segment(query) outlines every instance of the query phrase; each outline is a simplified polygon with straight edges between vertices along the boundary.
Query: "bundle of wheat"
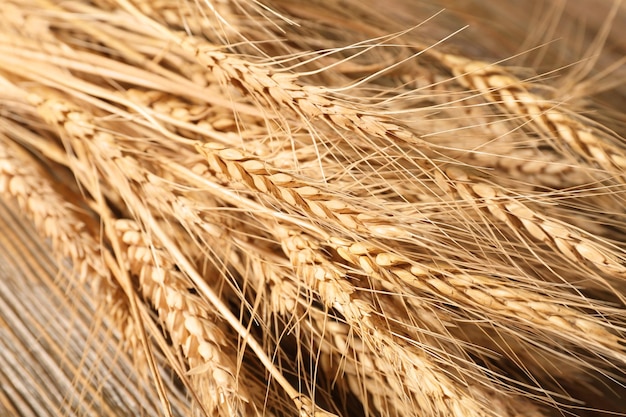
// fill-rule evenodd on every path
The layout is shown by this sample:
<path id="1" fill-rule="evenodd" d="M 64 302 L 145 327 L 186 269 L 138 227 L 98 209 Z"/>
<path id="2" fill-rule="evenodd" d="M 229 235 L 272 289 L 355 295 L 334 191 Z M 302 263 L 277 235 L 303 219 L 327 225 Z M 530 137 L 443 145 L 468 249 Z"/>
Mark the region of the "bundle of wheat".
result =
<path id="1" fill-rule="evenodd" d="M 574 2 L 523 2 L 507 5 L 454 2 L 401 2 L 381 13 L 375 1 L 290 1 L 5 0 L 0 12 L 0 196 L 16 205 L 50 247 L 52 258 L 31 255 L 41 250 L 13 218 L 15 210 L 1 206 L 0 217 L 15 237 L 1 242 L 8 255 L 0 265 L 16 265 L 15 280 L 0 283 L 2 336 L 9 348 L 0 357 L 0 411 L 23 415 L 389 416 L 522 417 L 624 413 L 626 346 L 626 190 L 622 68 L 625 46 L 614 43 L 613 20 L 626 21 L 626 10 L 620 1 L 603 4 L 589 18 L 594 32 L 579 37 Z M 560 31 L 571 38 L 567 52 L 548 44 Z M 475 21 L 482 32 L 463 34 L 461 21 Z M 533 24 L 543 35 L 530 34 L 516 19 Z M 41 308 L 62 320 L 31 313 Z M 33 343 L 30 356 L 19 351 Z"/>

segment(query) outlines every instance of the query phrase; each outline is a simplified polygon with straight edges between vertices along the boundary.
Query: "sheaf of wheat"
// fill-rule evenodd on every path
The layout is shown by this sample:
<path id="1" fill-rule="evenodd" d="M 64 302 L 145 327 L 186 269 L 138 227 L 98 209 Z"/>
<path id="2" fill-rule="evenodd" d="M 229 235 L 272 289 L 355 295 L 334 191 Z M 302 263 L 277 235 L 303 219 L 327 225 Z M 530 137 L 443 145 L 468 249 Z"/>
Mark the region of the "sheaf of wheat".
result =
<path id="1" fill-rule="evenodd" d="M 620 1 L 495 2 L 409 1 L 167 0 L 4 0 L 0 9 L 0 249 L 0 415 L 44 415 L 519 417 L 626 415 L 626 135 L 625 4 Z"/>

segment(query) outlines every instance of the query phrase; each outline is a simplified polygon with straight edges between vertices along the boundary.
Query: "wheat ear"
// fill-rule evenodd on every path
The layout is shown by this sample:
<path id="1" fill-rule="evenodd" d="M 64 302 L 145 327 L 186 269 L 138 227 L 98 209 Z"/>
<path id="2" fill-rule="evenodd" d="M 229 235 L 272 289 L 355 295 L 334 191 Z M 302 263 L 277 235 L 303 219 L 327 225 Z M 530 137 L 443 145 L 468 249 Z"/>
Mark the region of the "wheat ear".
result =
<path id="1" fill-rule="evenodd" d="M 94 294 L 99 294 L 99 299 L 104 303 L 110 317 L 123 333 L 124 340 L 132 346 L 133 352 L 138 353 L 137 331 L 130 313 L 126 295 L 111 275 L 103 259 L 101 246 L 93 237 L 92 231 L 79 214 L 84 210 L 71 203 L 54 188 L 48 174 L 38 167 L 35 161 L 3 134 L 0 135 L 0 192 L 9 198 L 16 199 L 20 206 L 31 219 L 41 234 L 50 240 L 54 251 L 58 256 L 61 265 L 64 258 L 71 261 L 77 278 L 83 283 L 87 282 Z"/>
<path id="2" fill-rule="evenodd" d="M 331 99 L 329 92 L 322 87 L 307 87 L 299 83 L 297 74 L 285 72 L 266 64 L 262 65 L 254 65 L 234 55 L 221 52 L 219 47 L 188 35 L 174 32 L 143 14 L 127 0 L 117 0 L 121 7 L 143 24 L 165 39 L 178 45 L 188 54 L 212 71 L 217 80 L 223 83 L 240 86 L 244 92 L 276 109 L 289 109 L 306 120 L 307 125 L 313 120 L 320 118 L 336 129 L 352 131 L 362 135 L 395 141 L 399 140 L 410 143 L 426 146 L 427 144 L 408 129 L 389 118 Z"/>
<path id="3" fill-rule="evenodd" d="M 323 221 L 332 223 L 336 228 L 390 238 L 399 238 L 411 236 L 409 232 L 393 224 L 392 218 L 365 215 L 350 203 L 337 198 L 319 188 L 308 184 L 254 157 L 234 148 L 227 148 L 219 144 L 200 144 L 195 148 L 207 158 L 210 168 L 215 172 L 235 181 L 240 181 L 253 190 L 271 195 L 277 200 L 302 211 Z"/>
<path id="4" fill-rule="evenodd" d="M 291 333 L 312 335 L 310 350 L 323 352 L 316 366 L 333 381 L 333 385 L 352 393 L 362 399 L 365 409 L 373 408 L 378 412 L 401 416 L 413 416 L 415 411 L 402 406 L 407 401 L 397 378 L 388 378 L 383 370 L 377 368 L 378 359 L 375 354 L 354 331 L 350 325 L 334 318 L 329 313 L 311 305 L 309 300 L 311 288 L 305 283 L 298 279 L 299 275 L 294 276 L 290 261 L 275 253 L 250 245 L 249 247 L 243 246 L 245 261 L 241 260 L 236 263 L 243 263 L 240 271 L 246 282 L 257 288 L 265 287 L 262 293 L 256 295 L 264 297 L 265 301 L 258 304 L 269 310 L 266 314 L 280 316 Z M 305 340 L 300 338 L 300 343 L 305 344 Z"/>
<path id="5" fill-rule="evenodd" d="M 474 153 L 469 159 L 473 164 L 486 168 L 494 168 L 506 174 L 508 178 L 517 180 L 520 188 L 525 186 L 532 190 L 542 187 L 553 189 L 565 189 L 592 185 L 599 180 L 599 176 L 590 169 L 586 169 L 574 161 L 569 161 L 556 153 L 543 151 L 533 148 L 522 148 L 520 149 L 512 149 L 503 155 L 497 154 L 480 154 Z"/>
<path id="6" fill-rule="evenodd" d="M 202 299 L 192 294 L 190 290 L 193 286 L 181 273 L 176 271 L 166 252 L 157 245 L 148 241 L 138 225 L 133 220 L 124 219 L 115 221 L 114 227 L 122 244 L 122 250 L 126 253 L 129 270 L 139 278 L 141 292 L 152 304 L 158 313 L 160 321 L 167 331 L 175 345 L 180 347 L 188 361 L 190 373 L 202 400 L 202 404 L 212 414 L 222 408 L 224 415 L 238 415 L 243 413 L 248 399 L 244 386 L 236 382 L 237 370 L 230 358 L 223 351 L 228 348 L 225 336 L 216 323 L 218 319 L 210 313 L 210 309 Z"/>
<path id="7" fill-rule="evenodd" d="M 623 345 L 624 337 L 608 322 L 591 319 L 580 311 L 567 305 L 588 304 L 587 308 L 593 308 L 592 303 L 561 291 L 559 295 L 560 303 L 555 303 L 550 287 L 539 282 L 534 283 L 536 289 L 525 283 L 523 287 L 518 283 L 484 275 L 473 274 L 441 265 L 418 263 L 395 253 L 387 251 L 375 244 L 363 242 L 357 243 L 335 238 L 330 245 L 337 250 L 337 254 L 354 266 L 361 269 L 367 274 L 390 284 L 390 289 L 396 288 L 400 283 L 405 283 L 423 293 L 432 295 L 443 301 L 458 305 L 471 316 L 489 311 L 492 317 L 499 317 L 496 326 L 504 330 L 509 330 L 507 326 L 518 327 L 527 327 L 530 334 L 539 326 L 545 331 L 553 334 L 549 340 L 553 338 L 571 341 L 575 346 L 584 346 L 592 352 L 598 351 L 622 361 L 626 361 L 626 356 Z"/>
<path id="8" fill-rule="evenodd" d="M 307 236 L 282 227 L 278 231 L 283 249 L 291 261 L 299 277 L 319 295 L 324 304 L 337 310 L 351 327 L 355 329 L 375 353 L 379 370 L 385 369 L 388 377 L 395 375 L 415 382 L 408 384 L 400 382 L 398 386 L 403 386 L 411 392 L 410 403 L 418 407 L 427 415 L 436 415 L 444 410 L 452 416 L 488 416 L 495 415 L 483 402 L 487 394 L 474 396 L 465 391 L 465 383 L 460 383 L 459 379 L 453 379 L 448 375 L 455 374 L 452 370 L 443 371 L 440 363 L 433 363 L 426 354 L 407 343 L 393 337 L 388 324 L 378 319 L 376 311 L 368 302 L 358 298 L 355 287 L 344 277 L 345 273 L 340 266 L 333 264 L 320 252 L 317 244 Z M 481 392 L 479 386 L 471 387 L 477 393 Z"/>
<path id="9" fill-rule="evenodd" d="M 400 349 L 398 342 L 387 335 L 380 345 L 375 342 L 364 342 L 361 337 L 369 340 L 373 327 L 385 335 L 383 320 L 378 318 L 372 302 L 359 296 L 359 291 L 338 274 L 347 274 L 341 267 L 332 266 L 330 260 L 322 260 L 323 254 L 316 252 L 317 260 L 323 265 L 293 265 L 293 262 L 305 262 L 304 255 L 311 252 L 305 249 L 295 254 L 290 251 L 288 264 L 274 253 L 268 252 L 257 246 L 240 246 L 245 251 L 240 255 L 248 257 L 241 271 L 247 282 L 256 288 L 266 284 L 270 293 L 261 295 L 270 299 L 265 303 L 272 313 L 283 317 L 291 333 L 296 332 L 306 334 L 313 332 L 312 348 L 317 346 L 327 355 L 317 366 L 326 373 L 335 374 L 338 379 L 336 383 L 361 398 L 369 398 L 364 405 L 382 412 L 412 415 L 415 411 L 406 407 L 407 401 L 420 401 L 406 398 L 402 380 L 396 376 L 400 371 L 394 367 L 390 357 L 379 354 L 381 350 L 388 353 L 390 349 Z M 350 317 L 346 323 L 332 319 L 332 314 L 312 306 L 304 297 L 308 298 L 311 291 L 318 293 L 328 306 Z M 323 267 L 334 273 L 336 280 L 331 284 L 326 285 L 320 274 Z M 282 243 L 288 246 L 293 242 L 302 242 L 299 236 L 292 236 Z M 316 269 L 319 283 L 311 283 L 312 267 Z M 357 322 L 361 323 L 362 328 L 354 330 L 353 325 Z M 398 315 L 393 321 L 400 322 L 402 316 Z M 288 267 L 296 268 L 296 277 Z M 246 255 L 246 251 L 253 251 L 256 255 Z M 423 311 L 416 309 L 415 314 L 420 315 Z M 428 376 L 430 371 L 424 371 Z"/>
<path id="10" fill-rule="evenodd" d="M 451 71 L 464 86 L 478 92 L 490 101 L 506 108 L 513 115 L 525 117 L 544 134 L 554 141 L 560 140 L 588 163 L 597 164 L 623 181 L 626 167 L 626 153 L 620 148 L 610 143 L 610 136 L 578 120 L 558 103 L 553 102 L 529 91 L 524 83 L 501 66 L 474 60 L 456 55 L 435 53 L 436 57 Z"/>
<path id="11" fill-rule="evenodd" d="M 459 168 L 450 168 L 445 171 L 449 180 L 441 185 L 449 192 L 470 203 L 479 210 L 483 209 L 496 219 L 505 223 L 512 231 L 523 230 L 536 240 L 546 244 L 576 265 L 583 264 L 592 266 L 612 276 L 623 276 L 626 272 L 626 267 L 620 257 L 611 250 L 600 243 L 593 242 L 594 237 L 587 233 L 563 222 L 551 219 L 539 213 L 517 199 L 513 198 L 500 188 Z"/>

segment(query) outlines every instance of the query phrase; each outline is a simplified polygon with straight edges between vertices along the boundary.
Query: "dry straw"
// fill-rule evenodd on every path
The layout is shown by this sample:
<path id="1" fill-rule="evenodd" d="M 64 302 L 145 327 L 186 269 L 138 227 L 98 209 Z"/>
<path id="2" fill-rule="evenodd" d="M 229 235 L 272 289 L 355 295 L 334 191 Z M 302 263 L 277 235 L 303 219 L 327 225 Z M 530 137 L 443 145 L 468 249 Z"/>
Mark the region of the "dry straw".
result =
<path id="1" fill-rule="evenodd" d="M 624 413 L 626 346 L 626 251 L 624 118 L 619 113 L 625 90 L 618 84 L 624 48 L 612 43 L 626 14 L 620 1 L 603 4 L 608 23 L 590 23 L 591 38 L 573 36 L 575 2 L 531 1 L 535 11 L 471 2 L 473 7 L 500 17 L 502 25 L 476 17 L 478 33 L 458 31 L 473 12 L 462 2 L 395 2 L 396 8 L 378 12 L 374 2 L 316 0 L 297 5 L 287 1 L 179 1 L 99 0 L 89 1 L 7 0 L 0 11 L 0 194 L 16 202 L 49 245 L 71 287 L 88 289 L 94 309 L 76 309 L 98 315 L 112 339 L 93 345 L 96 356 L 108 352 L 133 357 L 138 378 L 151 387 L 143 400 L 163 415 L 276 416 L 536 417 Z M 92 386 L 76 405 L 60 401 L 56 408 L 60 413 L 113 415 L 122 408 L 109 405 L 108 386 Z M 0 411 L 27 415 L 29 411 L 12 367 L 0 371 Z M 54 409 L 50 385 L 26 375 L 39 411 Z M 558 53 L 551 41 L 560 34 L 572 55 Z M 21 337 L 20 322 L 12 315 L 5 326 Z M 544 28 L 543 39 L 523 31 L 525 27 Z M 63 338 L 51 327 L 41 340 Z M 185 391 L 188 401 L 181 401 L 176 386 Z M 89 384 L 81 372 L 76 385 Z"/>

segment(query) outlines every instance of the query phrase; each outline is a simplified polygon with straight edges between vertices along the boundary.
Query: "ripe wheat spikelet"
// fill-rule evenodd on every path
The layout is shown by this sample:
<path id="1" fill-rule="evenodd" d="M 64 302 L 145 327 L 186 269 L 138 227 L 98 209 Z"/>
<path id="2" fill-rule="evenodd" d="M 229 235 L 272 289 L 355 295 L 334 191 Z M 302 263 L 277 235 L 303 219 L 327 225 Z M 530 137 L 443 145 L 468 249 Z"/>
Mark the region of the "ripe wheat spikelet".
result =
<path id="1" fill-rule="evenodd" d="M 594 162 L 623 181 L 621 176 L 626 165 L 626 157 L 623 150 L 616 146 L 612 145 L 610 136 L 603 132 L 578 120 L 576 116 L 560 109 L 558 103 L 551 102 L 536 94 L 531 93 L 522 81 L 499 66 L 473 60 L 463 57 L 451 55 L 442 55 L 441 60 L 459 80 L 463 84 L 470 89 L 474 89 L 490 101 L 503 106 L 512 114 L 526 117 L 545 135 L 553 137 L 553 144 L 559 149 L 559 140 L 570 147 L 579 157 Z"/>
<path id="2" fill-rule="evenodd" d="M 126 341 L 132 345 L 134 350 L 138 348 L 137 331 L 133 323 L 126 298 L 121 287 L 114 279 L 103 258 L 100 245 L 96 239 L 95 230 L 89 228 L 85 222 L 90 220 L 79 215 L 82 209 L 72 204 L 69 193 L 64 195 L 53 188 L 54 180 L 29 156 L 21 149 L 15 149 L 15 144 L 5 134 L 0 134 L 3 146 L 0 150 L 0 193 L 17 200 L 20 206 L 31 219 L 42 235 L 50 240 L 54 251 L 59 257 L 71 260 L 76 278 L 82 282 L 86 282 L 93 292 L 98 294 L 110 314 L 110 319 L 120 326 Z"/>
<path id="3" fill-rule="evenodd" d="M 166 386 L 178 384 L 188 390 L 190 411 L 198 415 L 403 416 L 542 417 L 626 412 L 620 404 L 603 403 L 604 399 L 624 395 L 626 234 L 623 125 L 609 109 L 594 121 L 583 116 L 588 104 L 553 93 L 557 78 L 535 77 L 531 84 L 493 60 L 506 58 L 478 41 L 460 55 L 455 24 L 425 1 L 413 5 L 419 20 L 402 27 L 386 14 L 351 0 L 341 4 L 320 0 L 299 4 L 281 0 L 184 1 L 104 0 L 83 1 L 7 0 L 0 13 L 0 189 L 4 198 L 17 200 L 51 246 L 60 263 L 70 261 L 77 285 L 93 285 L 93 299 L 108 322 L 120 328 L 124 348 L 136 357 L 139 374 L 156 382 L 150 401 L 159 402 L 164 415 L 177 415 Z M 592 66 L 583 62 L 562 79 L 594 78 Z M 8 411 L 22 408 L 3 394 Z M 171 366 L 174 375 L 159 374 L 159 365 Z M 603 28 L 594 46 L 607 38 Z M 618 1 L 608 16 L 618 16 Z"/>
<path id="4" fill-rule="evenodd" d="M 130 220 L 120 219 L 115 222 L 115 228 L 123 244 L 122 249 L 126 252 L 130 272 L 139 277 L 140 287 L 146 299 L 150 300 L 157 311 L 160 319 L 175 344 L 180 347 L 188 360 L 191 373 L 199 376 L 199 381 L 195 382 L 202 399 L 202 405 L 207 408 L 207 412 L 215 413 L 219 407 L 225 407 L 224 413 L 235 414 L 243 412 L 243 405 L 248 401 L 244 387 L 238 387 L 235 379 L 237 372 L 229 357 L 222 352 L 228 347 L 219 345 L 226 342 L 226 338 L 214 322 L 216 318 L 207 315 L 209 310 L 202 300 L 189 294 L 188 290 L 191 286 L 187 279 L 174 269 L 174 263 L 153 244 L 148 243 L 137 224 Z M 216 398 L 220 403 L 211 404 Z"/>

